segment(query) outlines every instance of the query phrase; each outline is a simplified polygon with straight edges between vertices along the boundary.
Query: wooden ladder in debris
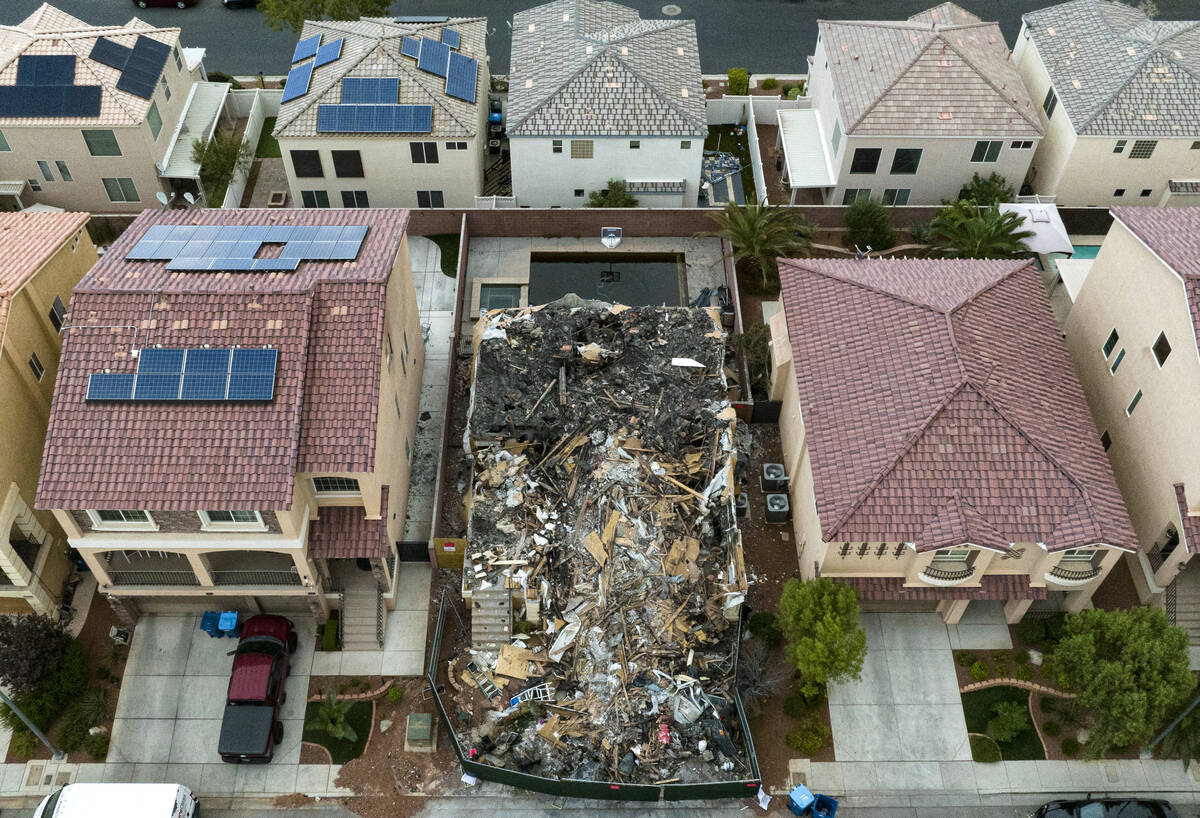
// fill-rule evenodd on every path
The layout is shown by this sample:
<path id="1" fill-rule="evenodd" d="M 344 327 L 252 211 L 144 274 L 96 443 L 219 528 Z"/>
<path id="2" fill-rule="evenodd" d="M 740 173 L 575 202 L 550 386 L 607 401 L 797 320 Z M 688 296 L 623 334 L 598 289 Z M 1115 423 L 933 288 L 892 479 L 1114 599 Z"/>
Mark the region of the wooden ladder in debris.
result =
<path id="1" fill-rule="evenodd" d="M 507 589 L 502 587 L 491 589 L 472 591 L 471 623 L 472 647 L 476 649 L 497 650 L 510 643 L 512 632 L 512 601 L 511 592 Z"/>

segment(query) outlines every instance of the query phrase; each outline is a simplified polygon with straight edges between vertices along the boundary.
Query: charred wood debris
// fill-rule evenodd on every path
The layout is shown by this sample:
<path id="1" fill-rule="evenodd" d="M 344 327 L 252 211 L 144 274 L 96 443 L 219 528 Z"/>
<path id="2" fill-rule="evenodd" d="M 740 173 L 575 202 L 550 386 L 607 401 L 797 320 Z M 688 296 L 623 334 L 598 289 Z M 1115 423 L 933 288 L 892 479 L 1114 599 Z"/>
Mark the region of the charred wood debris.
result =
<path id="1" fill-rule="evenodd" d="M 464 443 L 474 460 L 462 591 L 472 615 L 472 643 L 448 665 L 465 751 L 481 762 L 550 778 L 649 784 L 740 780 L 754 775 L 733 697 L 740 611 L 748 587 L 733 494 L 738 447 L 736 415 L 727 397 L 725 334 L 716 310 L 680 307 L 634 308 L 568 298 L 549 306 L 490 312 L 477 323 L 468 423 Z"/>

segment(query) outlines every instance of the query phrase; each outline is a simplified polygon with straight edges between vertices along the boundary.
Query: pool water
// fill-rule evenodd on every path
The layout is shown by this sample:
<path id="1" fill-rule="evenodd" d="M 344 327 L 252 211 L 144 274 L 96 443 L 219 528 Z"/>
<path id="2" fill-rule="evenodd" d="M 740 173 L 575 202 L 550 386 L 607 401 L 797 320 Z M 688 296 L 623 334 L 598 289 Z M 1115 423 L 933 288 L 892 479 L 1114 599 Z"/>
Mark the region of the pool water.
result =
<path id="1" fill-rule="evenodd" d="M 585 299 L 594 299 L 633 306 L 677 306 L 686 303 L 687 284 L 682 254 L 602 253 L 532 253 L 529 274 L 528 304 L 537 305 L 557 300 L 567 293 L 574 293 Z"/>
<path id="2" fill-rule="evenodd" d="M 1100 249 L 1100 245 L 1074 245 L 1073 259 L 1095 259 Z"/>

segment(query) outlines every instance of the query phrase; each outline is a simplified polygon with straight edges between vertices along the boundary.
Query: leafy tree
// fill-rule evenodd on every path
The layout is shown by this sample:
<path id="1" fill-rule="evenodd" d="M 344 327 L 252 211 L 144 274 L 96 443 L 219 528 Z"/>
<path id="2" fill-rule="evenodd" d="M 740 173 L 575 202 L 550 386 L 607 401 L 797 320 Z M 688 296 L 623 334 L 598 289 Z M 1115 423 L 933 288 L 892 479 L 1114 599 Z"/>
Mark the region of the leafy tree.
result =
<path id="1" fill-rule="evenodd" d="M 975 172 L 970 184 L 959 193 L 958 199 L 970 199 L 982 206 L 991 206 L 1006 202 L 1013 202 L 1015 198 L 1015 190 L 1004 177 L 994 172 L 987 177 L 981 177 L 979 173 Z"/>
<path id="2" fill-rule="evenodd" d="M 1130 746 L 1147 739 L 1188 696 L 1196 684 L 1189 669 L 1188 638 L 1184 631 L 1169 624 L 1163 610 L 1146 607 L 1125 610 L 1087 610 L 1066 619 L 1064 636 L 1053 651 L 1053 668 L 1056 682 L 1078 693 L 1078 703 L 1096 715 L 1085 750 L 1089 757 L 1099 757 L 1112 746 Z"/>
<path id="3" fill-rule="evenodd" d="M 200 182 L 209 199 L 208 204 L 218 208 L 222 202 L 214 200 L 216 194 L 225 190 L 237 172 L 246 172 L 254 160 L 254 146 L 244 142 L 233 133 L 218 133 L 206 144 L 198 139 L 193 141 L 192 160 L 200 164 Z"/>
<path id="4" fill-rule="evenodd" d="M 800 690 L 807 695 L 815 695 L 826 683 L 860 678 L 862 666 L 866 653 L 866 635 L 859 623 L 859 606 L 856 592 L 851 587 L 836 583 L 826 578 L 817 578 L 807 581 L 789 580 L 784 587 L 779 605 L 779 623 L 787 645 L 786 654 L 788 663 L 800 673 Z"/>
<path id="5" fill-rule="evenodd" d="M 630 208 L 638 206 L 638 200 L 631 194 L 627 192 L 625 181 L 617 179 L 609 179 L 606 189 L 591 191 L 588 195 L 587 207 L 598 208 Z"/>
<path id="6" fill-rule="evenodd" d="M 778 290 L 779 283 L 776 259 L 780 257 L 807 256 L 811 250 L 811 240 L 814 230 L 813 226 L 793 209 L 766 205 L 737 205 L 729 202 L 725 208 L 711 214 L 719 229 L 701 235 L 715 235 L 730 241 L 739 273 L 745 278 L 756 277 L 760 294 L 769 294 Z"/>
<path id="7" fill-rule="evenodd" d="M 286 25 L 298 34 L 302 31 L 304 20 L 318 20 L 324 18 L 335 20 L 356 20 L 362 17 L 378 17 L 386 15 L 392 0 L 260 0 L 258 7 L 269 26 L 275 30 L 282 30 Z"/>
<path id="8" fill-rule="evenodd" d="M 730 68 L 727 72 L 727 87 L 729 95 L 742 96 L 749 94 L 749 75 L 747 70 L 743 68 Z"/>
<path id="9" fill-rule="evenodd" d="M 1024 223 L 1024 216 L 1011 212 L 1002 212 L 996 206 L 980 207 L 972 200 L 956 200 L 940 210 L 931 223 L 932 250 L 934 254 L 945 257 L 978 259 L 991 258 L 1019 258 L 1027 256 L 1030 252 L 1023 242 L 1034 235 L 1033 231 L 1021 229 Z"/>
<path id="10" fill-rule="evenodd" d="M 895 245 L 895 235 L 891 222 L 891 211 L 879 201 L 866 197 L 856 198 L 844 211 L 844 222 L 846 229 L 844 240 L 847 247 L 870 248 L 877 251 L 889 249 Z"/>
<path id="11" fill-rule="evenodd" d="M 987 723 L 987 733 L 998 742 L 1008 742 L 1030 727 L 1031 723 L 1028 710 L 1024 704 L 1014 701 L 1000 701 L 993 708 L 994 717 Z"/>
<path id="12" fill-rule="evenodd" d="M 322 702 L 311 722 L 305 726 L 315 729 L 320 729 L 333 738 L 346 741 L 357 741 L 357 733 L 349 723 L 348 714 L 354 703 L 350 701 L 340 702 L 336 699 L 335 691 L 329 689 L 326 700 Z"/>
<path id="13" fill-rule="evenodd" d="M 1193 710 L 1162 739 L 1162 754 L 1166 757 L 1178 756 L 1186 770 L 1189 766 L 1192 760 L 1200 759 L 1200 711 Z"/>
<path id="14" fill-rule="evenodd" d="M 60 624 L 46 616 L 32 615 L 0 617 L 0 680 L 15 697 L 30 692 L 60 661 L 66 645 L 63 629 Z"/>

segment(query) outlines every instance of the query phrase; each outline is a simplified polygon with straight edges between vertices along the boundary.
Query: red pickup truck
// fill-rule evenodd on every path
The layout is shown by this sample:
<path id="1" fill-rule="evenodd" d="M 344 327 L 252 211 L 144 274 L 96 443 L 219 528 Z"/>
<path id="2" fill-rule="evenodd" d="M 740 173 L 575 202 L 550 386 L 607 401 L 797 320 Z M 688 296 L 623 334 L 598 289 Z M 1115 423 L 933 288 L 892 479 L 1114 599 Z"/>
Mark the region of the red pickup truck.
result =
<path id="1" fill-rule="evenodd" d="M 279 718 L 279 710 L 286 700 L 284 684 L 290 669 L 290 655 L 296 650 L 298 639 L 293 623 L 285 617 L 274 615 L 257 615 L 245 621 L 236 650 L 219 740 L 219 754 L 223 761 L 234 763 L 267 763 L 272 759 L 275 745 L 283 739 L 283 725 Z"/>

